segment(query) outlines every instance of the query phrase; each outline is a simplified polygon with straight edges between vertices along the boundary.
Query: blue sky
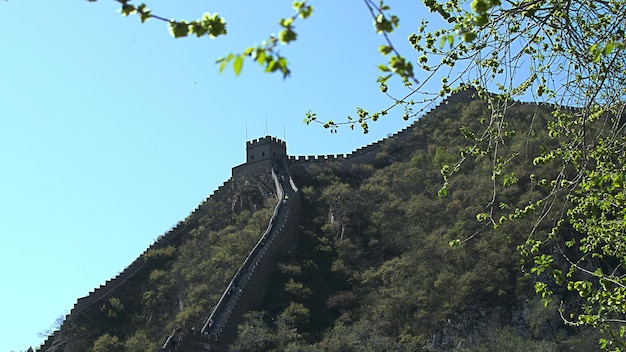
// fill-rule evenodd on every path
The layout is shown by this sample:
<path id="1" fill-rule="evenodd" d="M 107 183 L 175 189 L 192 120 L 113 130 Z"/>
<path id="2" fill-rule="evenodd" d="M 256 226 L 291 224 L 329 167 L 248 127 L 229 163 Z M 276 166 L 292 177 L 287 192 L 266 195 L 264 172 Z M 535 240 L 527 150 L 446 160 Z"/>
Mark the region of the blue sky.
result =
<path id="1" fill-rule="evenodd" d="M 344 154 L 408 126 L 399 108 L 372 126 L 368 135 L 344 129 L 337 134 L 302 123 L 306 112 L 313 109 L 322 119 L 342 120 L 359 106 L 374 111 L 387 107 L 392 102 L 378 91 L 376 66 L 384 60 L 376 50 L 383 40 L 372 31 L 372 21 L 362 1 L 313 1 L 314 17 L 296 24 L 299 40 L 281 51 L 291 61 L 292 76 L 284 81 L 279 74 L 266 74 L 250 62 L 246 62 L 241 76 L 235 77 L 230 69 L 220 75 L 214 61 L 224 55 L 258 43 L 279 30 L 278 19 L 292 15 L 291 1 L 231 1 L 197 2 L 147 1 L 156 15 L 192 20 L 207 12 L 218 12 L 228 20 L 228 35 L 222 39 L 171 38 L 164 23 L 153 19 L 142 25 L 136 17 L 122 18 L 115 1 L 75 1 L 13 0 L 0 2 L 0 165 L 0 271 L 3 282 L 0 303 L 1 352 L 37 346 L 44 340 L 36 335 L 50 327 L 58 316 L 66 314 L 77 300 L 124 269 L 152 242 L 180 220 L 230 177 L 231 168 L 245 161 L 245 140 L 269 134 L 286 140 L 289 155 Z M 400 14 L 409 13 L 417 19 L 428 15 L 421 2 L 389 2 Z M 401 31 L 396 40 L 400 43 L 416 25 L 400 21 Z"/>

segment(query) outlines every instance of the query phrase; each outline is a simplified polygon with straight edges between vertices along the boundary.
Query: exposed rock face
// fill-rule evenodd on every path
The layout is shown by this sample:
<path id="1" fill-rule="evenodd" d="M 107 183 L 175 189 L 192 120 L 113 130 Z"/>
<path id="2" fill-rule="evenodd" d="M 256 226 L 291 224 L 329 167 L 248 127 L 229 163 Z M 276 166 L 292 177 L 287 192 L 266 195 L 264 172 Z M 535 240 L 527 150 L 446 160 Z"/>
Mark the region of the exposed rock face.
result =
<path id="1" fill-rule="evenodd" d="M 88 350 L 87 346 L 79 339 L 75 339 L 69 338 L 62 334 L 57 334 L 58 338 L 54 339 L 53 344 L 48 348 L 44 350 L 47 352 L 83 352 Z"/>
<path id="2" fill-rule="evenodd" d="M 471 305 L 464 311 L 453 314 L 442 327 L 433 333 L 426 350 L 431 351 L 453 351 L 483 345 L 491 336 L 487 336 L 485 332 L 492 332 L 508 328 L 512 328 L 515 333 L 524 339 L 547 341 L 556 341 L 571 335 L 572 331 L 568 330 L 561 320 L 556 306 L 543 307 L 543 302 L 538 299 L 524 301 L 512 306 L 508 305 L 487 306 Z"/>
<path id="3" fill-rule="evenodd" d="M 239 213 L 244 210 L 249 210 L 250 212 L 254 212 L 264 206 L 264 201 L 270 196 L 275 196 L 275 191 L 266 183 L 256 179 L 251 181 L 245 181 L 243 188 L 232 199 L 231 211 L 235 213 Z"/>

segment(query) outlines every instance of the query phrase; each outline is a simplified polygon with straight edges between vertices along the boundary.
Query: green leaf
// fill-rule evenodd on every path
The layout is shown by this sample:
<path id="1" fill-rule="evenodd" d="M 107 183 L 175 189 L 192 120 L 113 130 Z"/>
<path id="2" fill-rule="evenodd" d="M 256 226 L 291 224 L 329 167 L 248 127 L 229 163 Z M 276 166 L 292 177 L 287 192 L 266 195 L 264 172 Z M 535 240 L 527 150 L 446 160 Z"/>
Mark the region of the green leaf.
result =
<path id="1" fill-rule="evenodd" d="M 276 61 L 272 58 L 271 58 L 267 61 L 267 65 L 265 71 L 266 72 L 274 72 L 278 69 L 278 65 Z"/>
<path id="2" fill-rule="evenodd" d="M 290 29 L 292 28 L 286 28 L 279 32 L 278 37 L 279 41 L 282 43 L 286 44 L 297 39 L 297 33 L 292 30 Z"/>
<path id="3" fill-rule="evenodd" d="M 292 24 L 294 19 L 292 18 L 288 18 L 284 19 L 281 19 L 279 22 L 279 23 L 281 26 L 286 28 L 291 27 Z"/>
<path id="4" fill-rule="evenodd" d="M 294 10 L 299 11 L 300 11 L 303 6 L 305 6 L 305 2 L 303 1 L 294 1 L 292 5 Z"/>
<path id="5" fill-rule="evenodd" d="M 476 33 L 468 31 L 469 32 L 464 32 L 462 35 L 463 41 L 464 41 L 468 43 L 473 41 L 476 39 L 477 35 Z"/>
<path id="6" fill-rule="evenodd" d="M 230 54 L 227 56 L 219 59 L 215 62 L 220 64 L 219 71 L 220 74 L 228 64 L 233 58 L 235 56 L 232 54 Z"/>
<path id="7" fill-rule="evenodd" d="M 236 76 L 240 76 L 239 75 L 241 72 L 243 64 L 244 59 L 243 55 L 240 55 L 236 57 L 233 64 L 233 68 Z"/>
<path id="8" fill-rule="evenodd" d="M 136 7 L 130 4 L 124 3 L 122 5 L 121 12 L 123 16 L 126 16 L 134 14 L 136 11 Z"/>
<path id="9" fill-rule="evenodd" d="M 300 11 L 299 17 L 303 19 L 305 19 L 311 16 L 313 11 L 313 7 L 311 6 L 304 6 Z"/>
<path id="10" fill-rule="evenodd" d="M 599 47 L 598 43 L 596 43 L 592 45 L 589 50 L 592 57 L 592 62 L 599 62 L 600 59 L 603 52 L 603 50 L 599 48 Z"/>
<path id="11" fill-rule="evenodd" d="M 379 52 L 384 55 L 388 55 L 392 50 L 392 47 L 387 45 L 381 45 L 379 48 Z"/>
<path id="12" fill-rule="evenodd" d="M 197 22 L 192 22 L 189 27 L 191 33 L 195 34 L 198 37 L 200 37 L 206 34 L 207 32 L 206 28 L 199 23 Z"/>
<path id="13" fill-rule="evenodd" d="M 189 27 L 186 21 L 182 21 L 178 22 L 170 22 L 169 25 L 170 34 L 176 38 L 185 37 L 188 35 L 189 31 Z"/>
<path id="14" fill-rule="evenodd" d="M 450 35 L 442 35 L 440 41 L 440 49 L 443 49 L 447 41 L 452 49 L 453 45 L 454 47 L 455 36 L 452 34 L 448 34 Z"/>
<path id="15" fill-rule="evenodd" d="M 144 2 L 137 7 L 137 11 L 141 21 L 143 23 L 148 20 L 151 16 L 151 10 L 148 8 Z"/>
<path id="16" fill-rule="evenodd" d="M 150 10 L 148 10 L 141 12 L 139 15 L 141 22 L 144 23 L 150 18 L 152 17 L 151 14 Z"/>
<path id="17" fill-rule="evenodd" d="M 262 49 L 256 51 L 256 60 L 258 64 L 262 65 L 265 63 L 266 59 L 266 51 Z"/>
<path id="18" fill-rule="evenodd" d="M 213 14 L 205 13 L 201 21 L 202 26 L 204 27 L 210 38 L 214 38 L 218 36 L 227 34 L 226 28 L 226 24 L 225 20 L 216 13 Z"/>

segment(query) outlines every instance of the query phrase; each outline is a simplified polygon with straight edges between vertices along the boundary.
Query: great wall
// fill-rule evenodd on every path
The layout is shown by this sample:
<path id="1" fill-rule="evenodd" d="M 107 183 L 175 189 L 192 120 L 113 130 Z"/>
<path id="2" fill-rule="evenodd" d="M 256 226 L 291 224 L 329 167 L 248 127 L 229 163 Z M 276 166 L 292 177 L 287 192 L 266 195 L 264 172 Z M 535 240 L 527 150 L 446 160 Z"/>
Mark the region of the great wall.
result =
<path id="1" fill-rule="evenodd" d="M 275 183 L 278 202 L 269 223 L 268 227 L 231 280 L 216 305 L 200 330 L 192 329 L 184 332 L 174 331 L 167 339 L 159 351 L 218 351 L 225 350 L 224 341 L 230 341 L 236 333 L 235 329 L 243 314 L 254 307 L 258 303 L 254 296 L 247 293 L 261 292 L 264 284 L 271 274 L 272 268 L 276 266 L 279 255 L 294 244 L 301 206 L 298 190 L 287 170 L 278 167 L 271 170 L 272 177 Z"/>
<path id="2" fill-rule="evenodd" d="M 285 142 L 273 137 L 268 136 L 246 142 L 247 162 L 232 169 L 232 177 L 216 190 L 191 212 L 189 216 L 161 236 L 127 267 L 119 274 L 91 292 L 85 297 L 80 298 L 66 317 L 66 321 L 107 297 L 140 271 L 144 265 L 144 256 L 150 251 L 178 244 L 181 236 L 198 213 L 202 212 L 208 202 L 223 199 L 229 192 L 233 184 L 233 180 L 245 174 L 271 173 L 275 184 L 278 201 L 266 231 L 260 238 L 232 279 L 201 329 L 192 329 L 183 332 L 176 331 L 164 338 L 164 342 L 159 351 L 223 351 L 226 343 L 236 335 L 236 326 L 245 312 L 253 308 L 257 302 L 252 295 L 246 295 L 246 292 L 260 292 L 266 279 L 276 265 L 280 254 L 286 249 L 295 244 L 301 206 L 298 189 L 291 176 L 310 166 L 337 162 L 344 166 L 371 162 L 383 148 L 384 144 L 391 140 L 402 140 L 410 136 L 410 131 L 420 127 L 422 122 L 419 118 L 411 125 L 385 138 L 356 150 L 349 154 L 306 156 L 287 156 Z M 474 91 L 463 91 L 453 94 L 422 115 L 422 117 L 445 109 L 450 103 L 465 102 L 474 99 Z M 57 330 L 36 350 L 47 351 L 52 347 Z"/>

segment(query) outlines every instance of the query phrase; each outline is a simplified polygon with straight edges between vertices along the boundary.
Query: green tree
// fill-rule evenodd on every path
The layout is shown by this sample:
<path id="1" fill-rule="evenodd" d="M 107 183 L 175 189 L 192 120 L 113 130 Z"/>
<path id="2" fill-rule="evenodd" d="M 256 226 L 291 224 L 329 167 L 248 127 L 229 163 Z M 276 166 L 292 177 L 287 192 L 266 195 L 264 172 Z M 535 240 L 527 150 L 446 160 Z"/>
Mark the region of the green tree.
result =
<path id="1" fill-rule="evenodd" d="M 93 348 L 93 352 L 123 352 L 124 348 L 123 344 L 120 342 L 118 337 L 107 333 L 98 338 L 94 343 Z"/>
<path id="2" fill-rule="evenodd" d="M 108 304 L 103 304 L 101 308 L 101 311 L 106 312 L 106 316 L 109 318 L 117 318 L 119 313 L 124 310 L 124 306 L 119 298 L 114 297 L 110 297 L 108 301 Z"/>
<path id="3" fill-rule="evenodd" d="M 129 337 L 124 343 L 124 350 L 127 352 L 150 352 L 154 351 L 158 349 L 157 344 L 149 340 L 146 332 L 142 330 L 138 330 L 134 335 Z"/>
<path id="4" fill-rule="evenodd" d="M 494 183 L 492 199 L 486 212 L 478 215 L 478 219 L 497 228 L 505 222 L 527 216 L 536 217 L 526 242 L 519 245 L 520 252 L 529 258 L 531 272 L 538 275 L 536 289 L 545 298 L 550 298 L 554 284 L 563 285 L 584 299 L 582 306 L 563 312 L 565 322 L 574 325 L 593 325 L 608 334 L 600 341 L 603 348 L 622 351 L 625 347 L 626 284 L 622 267 L 626 262 L 624 154 L 626 143 L 623 120 L 626 103 L 625 58 L 626 3 L 622 1 L 513 1 L 502 3 L 498 0 L 473 0 L 469 6 L 455 1 L 442 2 L 424 1 L 425 5 L 449 24 L 433 31 L 426 21 L 408 39 L 419 57 L 417 64 L 423 71 L 433 75 L 443 70 L 452 70 L 442 78 L 441 97 L 454 90 L 473 88 L 478 96 L 488 101 L 492 113 L 483 122 L 483 130 L 465 131 L 471 143 L 462 151 L 460 163 L 442 166 L 445 183 L 441 193 L 445 195 L 448 179 L 469 156 L 489 156 L 493 162 L 490 176 Z M 537 171 L 547 164 L 555 171 L 543 179 L 530 174 L 531 184 L 547 189 L 525 204 L 510 211 L 503 201 L 505 190 L 520 181 L 513 169 L 521 151 L 505 147 L 518 132 L 528 140 L 533 139 L 530 131 L 517 131 L 512 127 L 515 117 L 508 113 L 516 98 L 530 97 L 538 103 L 553 103 L 546 130 L 555 143 L 532 155 Z M 389 64 L 380 68 L 401 77 L 416 92 L 419 86 L 412 70 L 394 68 L 393 63 L 403 61 L 392 54 L 396 52 L 391 42 L 385 52 L 390 58 Z M 388 7 L 370 5 L 373 10 L 390 18 Z M 410 109 L 412 102 L 403 98 L 396 103 Z M 380 77 L 381 86 L 392 76 Z M 394 29 L 387 27 L 383 32 L 390 33 Z"/>
<path id="5" fill-rule="evenodd" d="M 263 314 L 260 312 L 249 312 L 244 315 L 245 321 L 244 323 L 238 326 L 238 336 L 236 341 L 229 348 L 230 351 L 253 351 L 266 350 L 268 347 L 272 339 L 272 332 L 263 319 Z"/>

